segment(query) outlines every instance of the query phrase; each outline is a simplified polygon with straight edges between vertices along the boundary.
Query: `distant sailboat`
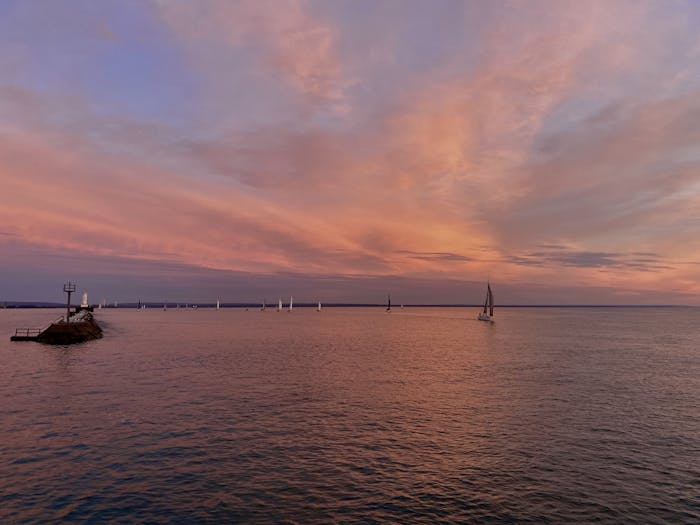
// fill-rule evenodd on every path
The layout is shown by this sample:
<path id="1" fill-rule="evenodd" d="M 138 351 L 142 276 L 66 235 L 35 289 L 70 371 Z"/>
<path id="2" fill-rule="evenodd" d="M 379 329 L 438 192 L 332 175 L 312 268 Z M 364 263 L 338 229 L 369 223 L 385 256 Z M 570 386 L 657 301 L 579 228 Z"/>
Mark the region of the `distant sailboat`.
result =
<path id="1" fill-rule="evenodd" d="M 277 310 L 278 312 L 282 311 L 283 307 L 282 300 L 280 297 L 278 304 Z"/>
<path id="2" fill-rule="evenodd" d="M 392 311 L 391 310 L 391 301 L 390 294 L 388 294 L 388 298 L 386 310 L 388 312 Z"/>
<path id="3" fill-rule="evenodd" d="M 290 296 L 290 300 L 289 305 L 288 312 L 291 312 L 293 308 L 293 297 Z"/>
<path id="4" fill-rule="evenodd" d="M 267 300 L 263 299 L 261 310 L 261 311 L 265 311 L 266 309 L 266 301 Z"/>
<path id="5" fill-rule="evenodd" d="M 138 301 L 137 309 L 140 310 L 142 309 L 142 307 L 140 299 Z"/>
<path id="6" fill-rule="evenodd" d="M 318 302 L 317 311 L 320 312 L 321 312 L 322 308 L 321 302 L 320 301 Z"/>
<path id="7" fill-rule="evenodd" d="M 487 291 L 483 311 L 478 315 L 478 319 L 482 321 L 488 321 L 493 322 L 494 312 L 494 300 L 492 291 L 490 287 L 490 283 L 487 283 Z"/>
<path id="8" fill-rule="evenodd" d="M 216 306 L 216 310 L 219 310 L 220 308 L 220 302 L 217 298 Z"/>
<path id="9" fill-rule="evenodd" d="M 163 311 L 167 311 L 167 304 L 164 304 L 163 307 Z"/>

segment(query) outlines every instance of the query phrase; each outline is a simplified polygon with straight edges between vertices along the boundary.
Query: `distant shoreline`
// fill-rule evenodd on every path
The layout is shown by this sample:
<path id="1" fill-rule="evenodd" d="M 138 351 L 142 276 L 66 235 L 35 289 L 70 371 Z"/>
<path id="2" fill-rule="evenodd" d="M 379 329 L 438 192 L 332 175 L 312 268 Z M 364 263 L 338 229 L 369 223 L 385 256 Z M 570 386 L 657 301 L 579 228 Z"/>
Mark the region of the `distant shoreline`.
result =
<path id="1" fill-rule="evenodd" d="M 541 305 L 519 304 L 503 304 L 496 307 L 501 308 L 700 308 L 700 306 L 664 304 L 636 305 L 624 304 L 561 304 Z M 16 302 L 8 301 L 0 304 L 0 309 L 65 309 L 66 304 L 43 302 Z M 404 308 L 480 308 L 484 304 L 405 304 Z M 348 308 L 386 308 L 386 304 L 358 303 L 324 303 L 322 308 L 333 308 L 337 307 Z M 141 302 L 140 304 L 148 309 L 162 309 L 165 304 L 168 309 L 178 309 L 178 303 L 158 302 Z M 261 303 L 222 303 L 220 308 L 237 308 L 260 309 Z M 216 303 L 180 303 L 179 309 L 194 308 L 216 308 Z M 136 309 L 139 303 L 124 303 L 117 306 L 107 305 L 103 309 Z M 312 303 L 295 303 L 295 308 L 317 308 L 317 302 Z M 275 310 L 276 305 L 268 305 L 266 309 Z M 400 310 L 401 306 L 395 306 L 393 310 Z"/>

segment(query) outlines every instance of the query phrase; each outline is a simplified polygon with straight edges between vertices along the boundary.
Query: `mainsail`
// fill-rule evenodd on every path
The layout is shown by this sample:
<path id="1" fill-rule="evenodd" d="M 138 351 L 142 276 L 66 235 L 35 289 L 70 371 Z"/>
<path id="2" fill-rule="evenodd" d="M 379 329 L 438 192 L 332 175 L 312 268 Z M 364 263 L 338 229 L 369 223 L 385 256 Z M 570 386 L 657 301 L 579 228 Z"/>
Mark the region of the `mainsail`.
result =
<path id="1" fill-rule="evenodd" d="M 494 314 L 494 302 L 493 295 L 492 291 L 490 287 L 490 283 L 487 283 L 487 291 L 484 304 L 483 311 L 483 315 L 487 314 L 492 317 Z"/>
<path id="2" fill-rule="evenodd" d="M 391 301 L 390 294 L 388 294 L 388 299 L 386 311 L 391 311 Z"/>

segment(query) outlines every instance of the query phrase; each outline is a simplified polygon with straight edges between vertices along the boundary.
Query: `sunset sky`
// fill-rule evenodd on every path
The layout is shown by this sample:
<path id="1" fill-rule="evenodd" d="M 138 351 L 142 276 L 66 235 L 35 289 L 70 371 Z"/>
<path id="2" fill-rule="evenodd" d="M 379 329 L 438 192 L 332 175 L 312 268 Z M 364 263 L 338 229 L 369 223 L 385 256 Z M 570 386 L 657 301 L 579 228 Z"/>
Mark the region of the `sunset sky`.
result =
<path id="1" fill-rule="evenodd" d="M 60 300 L 63 281 L 73 278 L 94 300 L 249 301 L 294 295 L 296 300 L 382 302 L 389 290 L 399 303 L 478 303 L 490 278 L 498 301 L 514 303 L 700 304 L 700 3 L 668 1 L 442 1 L 432 0 L 76 1 L 0 0 L 0 300 Z"/>

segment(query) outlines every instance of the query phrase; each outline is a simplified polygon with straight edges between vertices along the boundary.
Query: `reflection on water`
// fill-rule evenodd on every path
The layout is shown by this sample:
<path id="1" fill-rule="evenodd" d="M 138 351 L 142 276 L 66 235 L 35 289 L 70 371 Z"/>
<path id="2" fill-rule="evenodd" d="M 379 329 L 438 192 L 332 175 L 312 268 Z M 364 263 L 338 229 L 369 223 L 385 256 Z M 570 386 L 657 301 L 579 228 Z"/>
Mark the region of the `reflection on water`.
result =
<path id="1" fill-rule="evenodd" d="M 386 314 L 380 309 L 324 309 L 323 313 L 301 308 L 290 313 L 231 310 L 103 310 L 97 313 L 106 337 L 70 348 L 8 342 L 15 325 L 41 324 L 53 314 L 42 310 L 0 310 L 0 359 L 2 370 L 0 417 L 0 522 L 109 521 L 166 523 L 374 521 L 422 523 L 479 521 L 588 522 L 697 522 L 700 518 L 700 402 L 698 309 L 500 309 L 495 325 L 475 321 L 475 309 L 407 309 Z"/>

